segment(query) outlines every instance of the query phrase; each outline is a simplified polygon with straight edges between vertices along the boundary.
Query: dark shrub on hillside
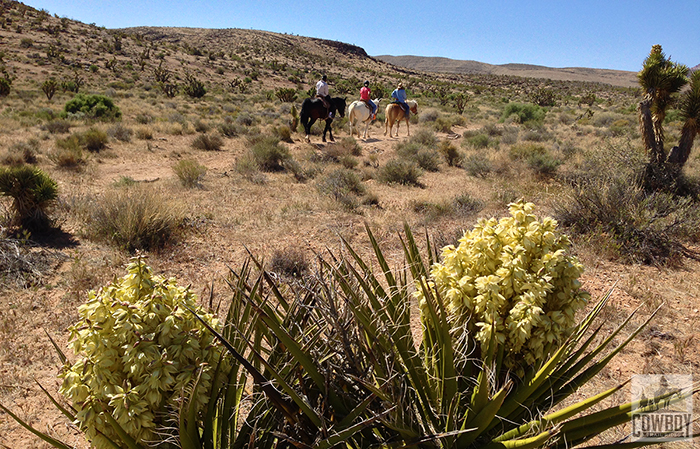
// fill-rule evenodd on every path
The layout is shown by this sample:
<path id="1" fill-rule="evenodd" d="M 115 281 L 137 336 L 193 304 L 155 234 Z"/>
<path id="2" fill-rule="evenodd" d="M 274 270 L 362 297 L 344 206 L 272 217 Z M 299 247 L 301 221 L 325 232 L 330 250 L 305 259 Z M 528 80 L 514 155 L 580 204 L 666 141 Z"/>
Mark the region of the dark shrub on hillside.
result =
<path id="1" fill-rule="evenodd" d="M 223 145 L 223 140 L 218 135 L 202 134 L 194 138 L 192 143 L 192 147 L 198 149 L 206 151 L 220 151 Z"/>
<path id="2" fill-rule="evenodd" d="M 419 179 L 422 173 L 418 165 L 414 162 L 401 159 L 392 159 L 379 169 L 378 174 L 378 180 L 388 184 L 397 184 L 417 186 L 421 186 Z"/>

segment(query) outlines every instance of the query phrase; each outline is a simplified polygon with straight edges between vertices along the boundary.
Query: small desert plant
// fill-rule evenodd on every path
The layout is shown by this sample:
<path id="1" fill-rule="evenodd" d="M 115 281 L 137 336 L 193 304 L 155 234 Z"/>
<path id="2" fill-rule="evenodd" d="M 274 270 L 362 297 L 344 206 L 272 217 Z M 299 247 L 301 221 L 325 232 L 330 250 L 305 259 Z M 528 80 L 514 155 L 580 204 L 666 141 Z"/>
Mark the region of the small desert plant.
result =
<path id="1" fill-rule="evenodd" d="M 5 97 L 9 95 L 11 91 L 12 80 L 6 76 L 2 76 L 4 77 L 0 77 L 0 97 Z"/>
<path id="2" fill-rule="evenodd" d="M 282 250 L 278 250 L 274 252 L 270 261 L 270 269 L 275 272 L 285 276 L 298 278 L 303 276 L 309 272 L 309 264 L 303 251 L 297 247 L 289 247 Z"/>
<path id="3" fill-rule="evenodd" d="M 207 151 L 220 151 L 223 145 L 223 140 L 218 135 L 214 134 L 201 134 L 194 138 L 191 145 L 194 148 Z"/>
<path id="4" fill-rule="evenodd" d="M 64 111 L 71 114 L 82 113 L 87 117 L 105 120 L 113 120 L 121 117 L 121 112 L 112 99 L 103 95 L 89 94 L 78 94 L 67 102 L 64 107 Z"/>
<path id="5" fill-rule="evenodd" d="M 463 162 L 463 167 L 467 173 L 471 176 L 485 178 L 493 169 L 493 165 L 489 158 L 482 154 L 470 154 Z"/>
<path id="6" fill-rule="evenodd" d="M 351 170 L 344 168 L 340 168 L 331 172 L 318 181 L 317 187 L 320 192 L 331 196 L 336 200 L 341 201 L 349 195 L 360 196 L 364 194 L 365 189 L 356 173 Z"/>
<path id="7" fill-rule="evenodd" d="M 465 156 L 458 150 L 458 148 L 449 141 L 445 140 L 446 141 L 441 141 L 438 147 L 438 151 L 443 157 L 446 163 L 451 167 L 456 166 L 460 166 Z"/>
<path id="8" fill-rule="evenodd" d="M 267 171 L 280 171 L 284 170 L 284 164 L 291 156 L 288 149 L 282 145 L 277 137 L 271 136 L 266 136 L 253 144 L 250 150 L 253 159 L 260 170 Z"/>
<path id="9" fill-rule="evenodd" d="M 135 134 L 137 139 L 142 140 L 149 140 L 153 139 L 154 133 L 153 135 L 153 130 L 151 127 L 147 126 L 140 126 L 136 128 Z"/>
<path id="10" fill-rule="evenodd" d="M 52 134 L 64 134 L 69 132 L 71 125 L 69 121 L 60 119 L 55 119 L 57 120 L 52 120 L 41 127 Z"/>
<path id="11" fill-rule="evenodd" d="M 207 168 L 196 161 L 191 159 L 183 159 L 173 166 L 173 170 L 179 179 L 182 185 L 189 188 L 195 187 L 199 185 L 201 180 L 204 176 L 206 174 Z"/>
<path id="12" fill-rule="evenodd" d="M 51 101 L 52 98 L 57 90 L 58 90 L 59 84 L 54 78 L 50 78 L 43 82 L 41 86 L 42 90 L 46 96 L 47 100 Z"/>
<path id="13" fill-rule="evenodd" d="M 93 201 L 89 201 L 82 207 L 85 218 L 85 227 L 87 236 L 93 239 L 106 241 L 118 247 L 128 251 L 158 249 L 177 237 L 184 215 L 178 206 L 156 190 L 140 186 L 135 186 L 115 190 L 111 190 Z"/>
<path id="14" fill-rule="evenodd" d="M 391 159 L 383 166 L 378 171 L 378 180 L 388 184 L 397 184 L 415 186 L 421 186 L 419 179 L 422 173 L 418 165 L 414 162 L 403 159 Z"/>
<path id="15" fill-rule="evenodd" d="M 559 158 L 554 157 L 551 153 L 547 152 L 542 154 L 534 154 L 527 159 L 527 166 L 539 176 L 544 177 L 550 177 L 556 174 L 556 171 L 563 162 Z"/>
<path id="16" fill-rule="evenodd" d="M 195 98 L 199 98 L 203 97 L 206 93 L 206 89 L 203 82 L 202 82 L 191 74 L 186 74 L 184 83 L 182 85 L 182 89 L 184 93 L 190 97 Z"/>
<path id="17" fill-rule="evenodd" d="M 13 215 L 11 224 L 32 231 L 39 231 L 47 229 L 51 224 L 48 214 L 48 210 L 54 203 L 58 196 L 58 184 L 50 177 L 38 168 L 26 165 L 16 167 L 0 168 L 0 195 L 12 198 L 11 210 Z"/>
<path id="18" fill-rule="evenodd" d="M 293 103 L 297 98 L 297 93 L 296 89 L 292 88 L 280 88 L 275 92 L 275 96 L 282 102 Z"/>
<path id="19" fill-rule="evenodd" d="M 33 164 L 37 162 L 37 158 L 36 154 L 39 148 L 39 141 L 35 139 L 31 139 L 28 141 L 23 141 L 14 143 L 6 154 L 2 158 L 2 163 L 5 165 L 9 165 L 18 166 L 24 164 L 24 163 Z"/>
<path id="20" fill-rule="evenodd" d="M 118 123 L 108 129 L 107 132 L 110 137 L 118 140 L 124 142 L 130 142 L 133 134 L 133 132 L 131 128 L 125 126 L 120 123 Z"/>
<path id="21" fill-rule="evenodd" d="M 108 142 L 108 136 L 106 132 L 100 129 L 93 127 L 91 127 L 83 133 L 79 135 L 80 141 L 84 148 L 91 152 L 98 152 L 105 148 Z"/>

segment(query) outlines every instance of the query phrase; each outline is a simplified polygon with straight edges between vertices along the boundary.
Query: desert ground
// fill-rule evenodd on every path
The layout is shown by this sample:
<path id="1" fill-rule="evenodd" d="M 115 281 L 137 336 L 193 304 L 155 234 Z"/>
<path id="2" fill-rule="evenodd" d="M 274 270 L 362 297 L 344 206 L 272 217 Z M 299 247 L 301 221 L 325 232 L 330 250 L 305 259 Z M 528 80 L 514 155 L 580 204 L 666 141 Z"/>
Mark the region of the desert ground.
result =
<path id="1" fill-rule="evenodd" d="M 67 347 L 68 331 L 88 293 L 122 274 L 131 257 L 142 252 L 155 272 L 192 288 L 205 304 L 209 297 L 227 300 L 226 274 L 252 254 L 281 276 L 289 276 L 284 262 L 299 262 L 307 274 L 314 271 L 316 256 L 342 251 L 341 238 L 371 260 L 365 225 L 372 230 L 396 267 L 404 262 L 399 239 L 405 222 L 419 235 L 427 233 L 438 246 L 452 244 L 481 218 L 506 216 L 508 204 L 521 198 L 536 204 L 538 216 L 553 216 L 572 195 L 570 178 L 602 165 L 622 168 L 628 154 L 639 154 L 641 146 L 636 114 L 637 90 L 595 82 L 481 75 L 434 74 L 397 68 L 369 57 L 355 47 L 292 36 L 241 30 L 145 29 L 110 31 L 24 9 L 7 0 L 1 35 L 4 67 L 13 78 L 11 93 L 0 99 L 0 155 L 3 166 L 15 166 L 23 151 L 58 184 L 59 197 L 49 210 L 54 229 L 44 235 L 23 235 L 8 227 L 11 199 L 3 197 L 3 259 L 28 261 L 24 269 L 7 268 L 0 290 L 0 401 L 34 426 L 78 447 L 89 447 L 73 426 L 55 409 L 37 384 L 56 395 L 60 362 L 47 334 L 62 348 Z M 585 396 L 629 379 L 634 374 L 663 373 L 689 374 L 699 367 L 700 261 L 687 257 L 657 263 L 632 259 L 604 233 L 572 234 L 573 251 L 586 268 L 581 281 L 595 301 L 614 288 L 603 322 L 610 328 L 638 308 L 637 325 L 659 306 L 663 307 L 651 325 L 578 395 Z M 384 136 L 383 111 L 366 140 L 349 135 L 347 119 L 339 118 L 333 123 L 335 142 L 321 143 L 319 124 L 314 126 L 310 143 L 306 143 L 300 126 L 290 128 L 295 112 L 320 73 L 331 73 L 331 93 L 354 100 L 365 77 L 386 96 L 399 80 L 409 85 L 409 95 L 418 101 L 419 113 L 411 119 L 410 138 L 403 122 L 398 137 Z M 99 211 L 108 198 L 140 191 L 178 219 L 173 234 L 154 248 L 133 249 L 99 233 Z M 108 96 L 121 111 L 119 120 L 95 120 L 85 116 L 60 114 L 76 93 L 60 89 L 48 100 L 40 86 L 51 77 L 66 81 L 82 80 L 81 92 Z M 533 93 L 554 92 L 555 103 L 533 128 L 502 114 L 507 103 L 531 103 Z M 48 448 L 7 415 L 0 412 L 0 448 Z M 196 98 L 180 93 L 170 98 L 154 76 L 158 67 L 169 69 L 170 81 L 182 88 L 191 73 L 203 80 L 208 93 Z M 268 136 L 286 155 L 286 165 L 269 171 L 252 162 L 251 150 Z M 419 166 L 416 182 L 386 181 L 386 166 L 404 158 Z M 99 149 L 69 143 L 70 136 L 91 133 L 105 136 Z M 176 167 L 184 160 L 206 169 L 188 186 Z M 521 155 L 530 150 L 558 161 L 551 166 L 532 165 Z M 700 176 L 700 159 L 696 148 L 685 170 L 690 178 Z M 296 99 L 288 103 L 275 94 L 283 89 L 295 89 Z M 681 124 L 670 121 L 668 139 L 677 139 Z M 460 157 L 451 163 L 440 149 L 452 148 Z M 341 184 L 341 175 L 357 181 L 357 191 Z M 697 250 L 697 238 L 683 242 L 689 250 Z M 617 441 L 623 434 L 610 434 L 603 441 Z M 609 401 L 626 400 L 627 390 Z M 466 106 L 454 103 L 464 93 Z"/>

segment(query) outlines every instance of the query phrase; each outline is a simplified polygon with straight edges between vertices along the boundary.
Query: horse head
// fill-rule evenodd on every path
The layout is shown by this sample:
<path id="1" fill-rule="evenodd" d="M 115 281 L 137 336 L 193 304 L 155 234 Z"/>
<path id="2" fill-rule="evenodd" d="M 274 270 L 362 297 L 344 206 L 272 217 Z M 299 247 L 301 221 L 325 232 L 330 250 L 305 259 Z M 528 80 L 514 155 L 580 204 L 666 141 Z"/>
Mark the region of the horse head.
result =
<path id="1" fill-rule="evenodd" d="M 341 117 L 345 117 L 346 103 L 346 98 L 343 98 L 337 97 L 332 99 L 336 108 L 336 109 Z"/>
<path id="2" fill-rule="evenodd" d="M 417 114 L 417 102 L 414 100 L 408 100 L 407 103 L 411 112 L 414 114 Z"/>

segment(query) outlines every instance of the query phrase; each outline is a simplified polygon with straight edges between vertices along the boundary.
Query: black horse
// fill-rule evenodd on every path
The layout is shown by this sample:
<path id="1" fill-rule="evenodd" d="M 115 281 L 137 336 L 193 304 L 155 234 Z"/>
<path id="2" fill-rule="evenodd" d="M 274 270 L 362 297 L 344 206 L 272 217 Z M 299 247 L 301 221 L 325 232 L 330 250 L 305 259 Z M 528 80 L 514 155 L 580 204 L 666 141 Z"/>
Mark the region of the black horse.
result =
<path id="1" fill-rule="evenodd" d="M 333 119 L 329 117 L 329 112 L 322 102 L 320 98 L 306 98 L 303 102 L 301 107 L 300 118 L 305 130 L 306 136 L 306 141 L 309 142 L 310 129 L 316 120 L 325 120 L 326 124 L 323 133 L 323 142 L 326 142 L 326 134 L 328 131 L 331 142 L 334 142 L 331 126 Z M 343 98 L 335 97 L 330 100 L 332 117 L 338 114 L 342 117 L 345 117 L 346 100 Z"/>

